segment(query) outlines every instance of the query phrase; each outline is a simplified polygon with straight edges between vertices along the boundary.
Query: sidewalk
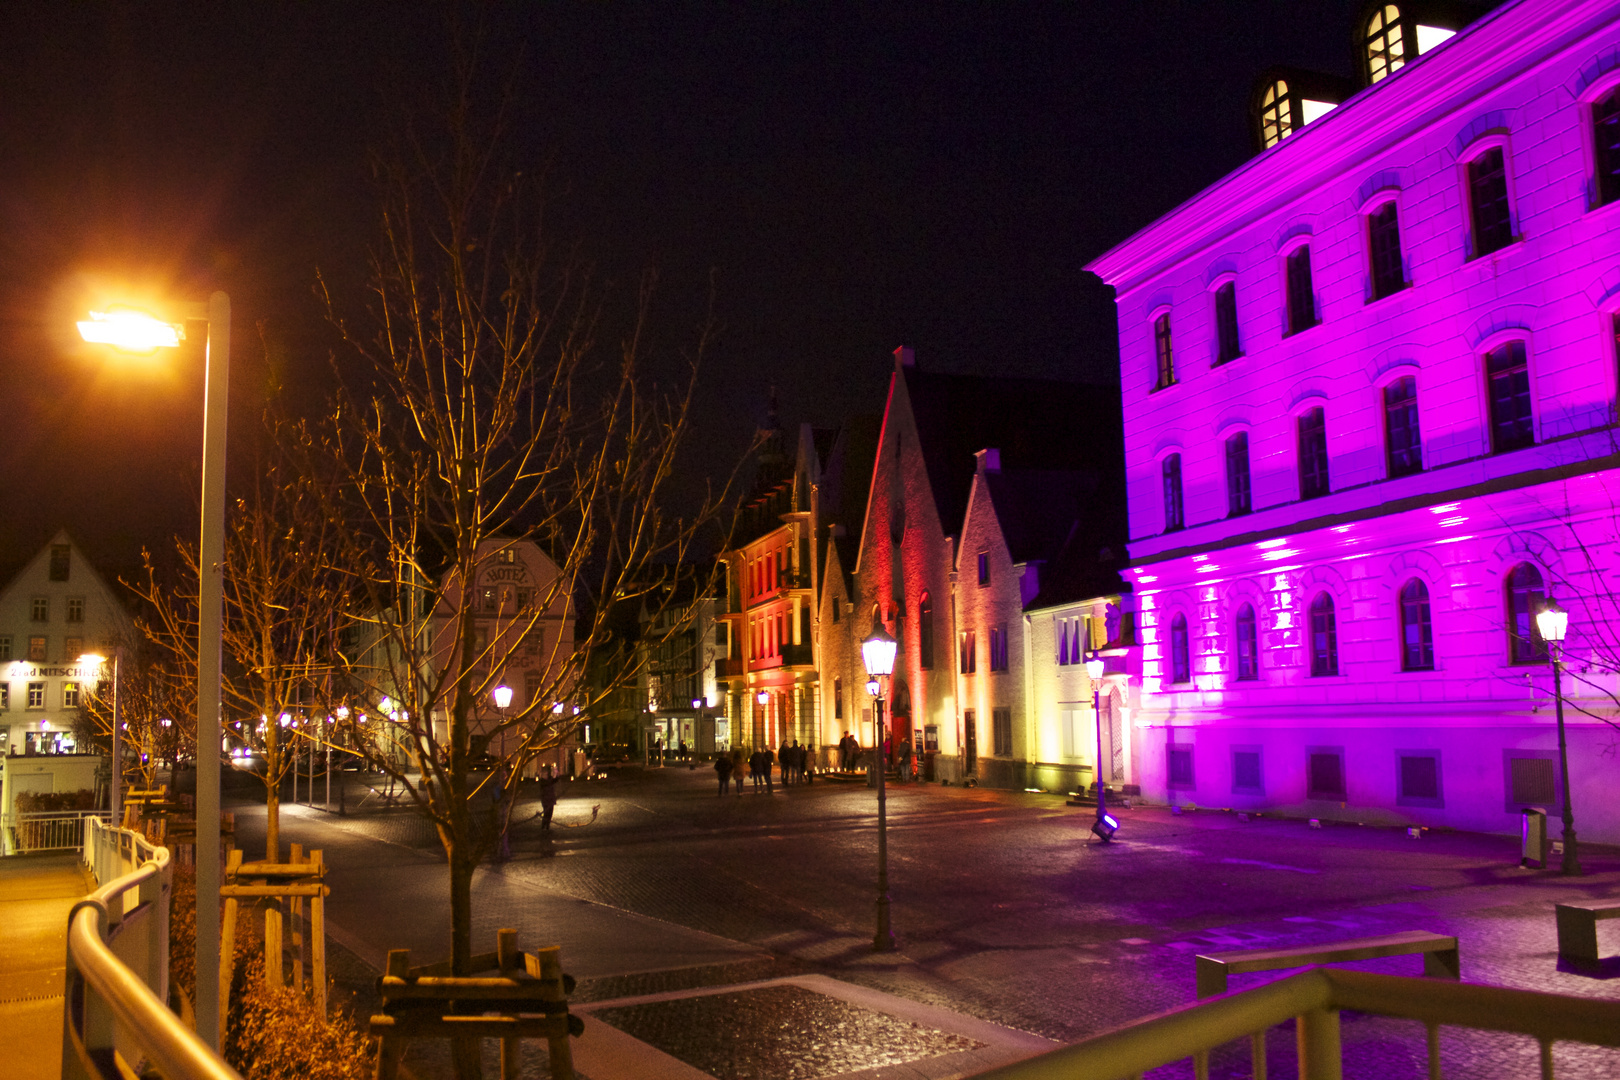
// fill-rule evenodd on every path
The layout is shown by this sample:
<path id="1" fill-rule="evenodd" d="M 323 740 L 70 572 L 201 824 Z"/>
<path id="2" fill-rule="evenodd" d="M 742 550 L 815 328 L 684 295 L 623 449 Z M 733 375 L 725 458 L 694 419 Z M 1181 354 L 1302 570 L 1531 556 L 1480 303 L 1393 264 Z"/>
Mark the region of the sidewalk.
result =
<path id="1" fill-rule="evenodd" d="M 61 1071 L 63 992 L 67 920 L 73 904 L 94 887 L 77 854 L 22 856 L 0 860 L 0 988 L 0 1032 L 6 1033 L 4 1075 L 12 1080 L 57 1080 Z"/>

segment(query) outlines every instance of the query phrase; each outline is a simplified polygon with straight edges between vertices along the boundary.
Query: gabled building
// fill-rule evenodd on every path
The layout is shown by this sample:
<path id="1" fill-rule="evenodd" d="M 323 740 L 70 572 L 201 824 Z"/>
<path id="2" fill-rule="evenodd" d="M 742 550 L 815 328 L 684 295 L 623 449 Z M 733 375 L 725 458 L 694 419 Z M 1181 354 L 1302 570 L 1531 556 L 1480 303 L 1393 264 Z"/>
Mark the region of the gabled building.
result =
<path id="1" fill-rule="evenodd" d="M 1117 789 L 1130 784 L 1138 754 L 1123 723 L 1130 670 L 1130 598 L 1121 578 L 1124 531 L 1121 458 L 1118 452 L 1083 469 L 1004 469 L 998 448 L 979 450 L 961 536 L 956 572 L 958 621 L 957 696 L 963 707 L 963 733 L 979 728 L 978 718 L 988 718 L 988 741 L 977 743 L 978 781 L 991 786 L 1064 790 L 1089 787 L 1096 778 L 1100 745 L 1103 781 Z M 1104 657 L 1110 675 L 1093 684 L 1083 663 L 1095 652 Z M 1099 743 L 1094 705 L 1101 703 L 1103 743 Z"/>
<path id="2" fill-rule="evenodd" d="M 725 718 L 731 747 L 774 748 L 793 741 L 816 750 L 837 741 L 838 733 L 830 735 L 844 686 L 841 674 L 824 680 L 825 626 L 843 615 L 828 595 L 824 573 L 842 574 L 831 554 L 843 531 L 846 510 L 864 501 L 864 478 L 870 473 L 870 439 L 861 436 L 868 426 L 859 422 L 834 431 L 801 424 L 792 453 L 778 424 L 774 399 L 761 441 L 754 485 L 742 508 L 731 548 L 720 557 L 725 567 L 725 623 L 729 647 L 716 673 L 727 699 Z M 832 585 L 834 595 L 842 588 L 841 578 Z"/>
<path id="3" fill-rule="evenodd" d="M 135 628 L 115 593 L 64 531 L 59 531 L 0 592 L 0 754 L 0 798 L 8 815 L 19 791 L 58 791 L 97 787 L 102 756 L 76 746 L 74 723 L 78 718 L 81 695 L 104 674 L 102 664 L 81 663 L 81 657 L 93 652 L 109 658 L 119 646 L 127 649 L 134 643 Z"/>
<path id="4" fill-rule="evenodd" d="M 1620 651 L 1614 592 L 1620 318 L 1620 3 L 1518 0 L 1463 22 L 1452 5 L 1369 3 L 1355 26 L 1357 92 L 1316 115 L 1292 111 L 1292 84 L 1257 89 L 1256 158 L 1089 264 L 1117 293 L 1126 449 L 1131 571 L 1144 653 L 1137 726 L 1145 733 L 1140 778 L 1150 796 L 1324 817 L 1510 832 L 1527 806 L 1557 812 L 1564 801 L 1549 654 L 1535 617 L 1552 600 L 1569 610 L 1567 714 L 1572 803 L 1582 836 L 1620 841 L 1620 805 L 1608 797 Z"/>
<path id="5" fill-rule="evenodd" d="M 1026 601 L 1038 594 L 1039 558 L 1027 558 L 1015 569 L 1010 548 L 999 576 L 991 560 L 1000 560 L 988 532 L 976 531 L 970 545 L 963 534 L 981 451 L 992 448 L 1003 469 L 1083 471 L 1120 456 L 1117 404 L 1110 389 L 1045 380 L 1001 379 L 928 373 L 920 370 L 909 347 L 897 350 L 854 572 L 855 592 L 844 633 L 854 649 L 879 623 L 900 642 L 890 700 L 893 742 L 907 738 L 926 755 L 925 765 L 938 779 L 1006 781 L 1021 772 L 1007 740 L 996 741 L 997 710 L 1019 708 L 1024 689 L 1010 667 L 1012 635 Z M 1025 556 L 1024 537 L 1039 535 L 1044 543 L 1058 527 L 1037 519 L 1013 543 Z M 870 702 L 861 698 L 861 743 L 871 746 Z M 1073 520 L 1073 503 L 1057 511 Z M 983 765 L 987 757 L 1008 767 Z"/>

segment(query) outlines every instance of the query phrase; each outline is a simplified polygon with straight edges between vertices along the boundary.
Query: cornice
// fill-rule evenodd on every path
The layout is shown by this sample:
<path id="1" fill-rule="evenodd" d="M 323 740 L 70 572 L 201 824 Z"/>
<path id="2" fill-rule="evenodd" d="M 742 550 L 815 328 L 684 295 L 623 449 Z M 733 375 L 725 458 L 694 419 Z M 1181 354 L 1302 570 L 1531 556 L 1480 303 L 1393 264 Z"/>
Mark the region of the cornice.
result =
<path id="1" fill-rule="evenodd" d="M 1386 153 L 1467 108 L 1469 103 L 1523 77 L 1589 35 L 1620 20 L 1620 4 L 1573 0 L 1517 0 L 1481 17 L 1449 41 L 1410 63 L 1393 76 L 1363 90 L 1321 118 L 1256 157 L 1084 266 L 1116 289 L 1121 297 L 1177 264 L 1259 218 L 1304 197 L 1373 156 Z"/>

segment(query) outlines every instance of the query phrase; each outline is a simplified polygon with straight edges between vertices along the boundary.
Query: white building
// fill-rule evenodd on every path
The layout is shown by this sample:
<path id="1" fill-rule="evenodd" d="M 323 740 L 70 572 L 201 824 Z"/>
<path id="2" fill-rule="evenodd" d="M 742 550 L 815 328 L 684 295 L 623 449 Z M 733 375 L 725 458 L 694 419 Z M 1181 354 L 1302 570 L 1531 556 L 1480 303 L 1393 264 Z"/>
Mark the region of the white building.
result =
<path id="1" fill-rule="evenodd" d="M 1613 799 L 1620 632 L 1615 580 L 1620 292 L 1620 3 L 1517 0 L 1456 30 L 1424 4 L 1368 4 L 1357 27 L 1362 90 L 1308 111 L 1286 76 L 1267 79 L 1252 102 L 1259 156 L 1090 264 L 1118 292 L 1132 566 L 1145 656 L 1138 727 L 1146 792 L 1205 805 L 1275 809 L 1307 815 L 1509 832 L 1529 805 L 1557 811 L 1562 797 L 1550 666 L 1533 617 L 1551 595 L 1571 612 L 1566 689 L 1572 805 L 1583 838 L 1620 842 L 1620 800 Z"/>
<path id="2" fill-rule="evenodd" d="M 73 730 L 82 694 L 103 674 L 102 664 L 81 664 L 80 657 L 92 652 L 111 657 L 115 645 L 133 642 L 133 625 L 112 590 L 63 530 L 59 532 L 0 592 L 0 753 L 3 808 L 8 815 L 19 791 L 64 791 L 95 787 L 102 758 L 94 752 L 79 753 Z"/>

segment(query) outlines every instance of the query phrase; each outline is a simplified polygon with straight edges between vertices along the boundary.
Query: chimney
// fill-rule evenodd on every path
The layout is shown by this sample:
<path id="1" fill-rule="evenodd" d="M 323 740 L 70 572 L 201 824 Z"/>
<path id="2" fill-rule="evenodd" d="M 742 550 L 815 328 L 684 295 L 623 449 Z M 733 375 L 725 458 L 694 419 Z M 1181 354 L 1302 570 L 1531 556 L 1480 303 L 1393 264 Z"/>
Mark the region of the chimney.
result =
<path id="1" fill-rule="evenodd" d="M 999 473 L 1001 469 L 999 448 L 986 448 L 974 453 L 977 460 L 977 472 L 982 473 Z"/>
<path id="2" fill-rule="evenodd" d="M 901 346 L 894 350 L 893 354 L 895 358 L 897 366 L 908 368 L 915 368 L 916 364 L 914 351 L 911 347 Z"/>

